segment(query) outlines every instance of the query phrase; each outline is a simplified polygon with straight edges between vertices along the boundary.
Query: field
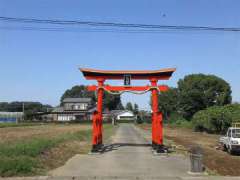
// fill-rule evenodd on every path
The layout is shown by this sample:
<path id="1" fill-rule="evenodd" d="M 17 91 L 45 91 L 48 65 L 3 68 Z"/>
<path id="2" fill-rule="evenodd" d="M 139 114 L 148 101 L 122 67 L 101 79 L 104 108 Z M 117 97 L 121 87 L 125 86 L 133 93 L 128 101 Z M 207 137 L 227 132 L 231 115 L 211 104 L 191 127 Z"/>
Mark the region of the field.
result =
<path id="1" fill-rule="evenodd" d="M 45 175 L 49 170 L 53 169 L 62 165 L 70 158 L 76 154 L 89 152 L 91 145 L 91 125 L 86 124 L 82 125 L 76 124 L 53 124 L 49 125 L 36 125 L 32 126 L 28 125 L 27 126 L 9 127 L 0 128 L 0 176 L 18 176 Z M 104 140 L 108 139 L 114 132 L 115 128 L 110 125 L 104 125 Z"/>
<path id="2" fill-rule="evenodd" d="M 166 126 L 168 127 L 164 127 L 164 137 L 168 140 L 172 141 L 174 146 L 178 145 L 177 146 L 177 150 L 178 149 L 185 151 L 188 151 L 190 147 L 197 145 L 199 145 L 202 147 L 204 155 L 203 161 L 205 166 L 209 169 L 211 173 L 221 175 L 240 176 L 240 171 L 239 167 L 240 161 L 240 156 L 236 155 L 232 156 L 220 150 L 217 150 L 219 135 L 215 135 L 203 133 L 194 132 L 190 129 L 175 127 L 170 127 Z M 151 128 L 150 125 L 141 125 L 141 127 L 145 129 L 150 131 Z"/>

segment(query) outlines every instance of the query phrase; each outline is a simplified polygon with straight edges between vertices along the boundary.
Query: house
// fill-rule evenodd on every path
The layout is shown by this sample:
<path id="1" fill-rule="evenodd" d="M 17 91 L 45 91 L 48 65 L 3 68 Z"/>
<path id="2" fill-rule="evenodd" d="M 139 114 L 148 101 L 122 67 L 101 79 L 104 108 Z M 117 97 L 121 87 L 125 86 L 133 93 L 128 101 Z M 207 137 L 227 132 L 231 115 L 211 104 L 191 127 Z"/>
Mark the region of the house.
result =
<path id="1" fill-rule="evenodd" d="M 137 117 L 136 116 L 132 111 L 126 110 L 114 110 L 110 111 L 110 113 L 114 120 L 119 121 L 117 122 L 126 121 L 135 121 Z"/>
<path id="2" fill-rule="evenodd" d="M 92 100 L 91 98 L 65 98 L 62 102 L 62 106 L 54 108 L 52 112 L 51 111 L 53 121 L 61 122 L 80 121 L 84 121 L 91 120 L 93 112 L 96 110 L 95 104 Z"/>

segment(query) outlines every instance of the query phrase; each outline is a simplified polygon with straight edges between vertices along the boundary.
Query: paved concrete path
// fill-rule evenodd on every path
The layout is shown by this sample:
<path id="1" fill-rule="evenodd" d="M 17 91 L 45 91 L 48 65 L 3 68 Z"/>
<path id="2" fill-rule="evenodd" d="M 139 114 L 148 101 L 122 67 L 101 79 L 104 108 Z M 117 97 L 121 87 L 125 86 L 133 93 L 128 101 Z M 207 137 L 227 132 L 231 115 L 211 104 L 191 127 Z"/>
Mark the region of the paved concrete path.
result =
<path id="1" fill-rule="evenodd" d="M 172 155 L 154 156 L 152 153 L 150 143 L 149 145 L 146 139 L 145 140 L 138 129 L 137 131 L 133 124 L 121 124 L 115 135 L 112 141 L 112 144 L 108 145 L 106 152 L 100 155 L 77 155 L 68 161 L 64 166 L 57 169 L 49 173 L 52 176 L 76 176 L 99 177 L 163 177 L 167 178 L 168 177 L 188 177 L 189 163 L 189 159 L 181 155 Z"/>

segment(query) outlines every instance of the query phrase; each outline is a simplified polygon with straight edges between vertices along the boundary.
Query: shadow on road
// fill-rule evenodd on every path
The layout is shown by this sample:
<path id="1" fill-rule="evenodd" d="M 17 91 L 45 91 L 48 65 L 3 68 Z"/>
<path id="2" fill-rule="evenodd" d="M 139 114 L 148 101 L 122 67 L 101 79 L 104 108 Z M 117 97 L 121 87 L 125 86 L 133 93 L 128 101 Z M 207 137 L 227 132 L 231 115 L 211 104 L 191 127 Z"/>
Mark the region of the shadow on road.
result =
<path id="1" fill-rule="evenodd" d="M 117 150 L 122 147 L 151 147 L 151 144 L 146 144 L 148 143 L 144 144 L 128 143 L 112 143 L 114 144 L 105 145 L 103 148 L 102 153 L 104 153 Z"/>

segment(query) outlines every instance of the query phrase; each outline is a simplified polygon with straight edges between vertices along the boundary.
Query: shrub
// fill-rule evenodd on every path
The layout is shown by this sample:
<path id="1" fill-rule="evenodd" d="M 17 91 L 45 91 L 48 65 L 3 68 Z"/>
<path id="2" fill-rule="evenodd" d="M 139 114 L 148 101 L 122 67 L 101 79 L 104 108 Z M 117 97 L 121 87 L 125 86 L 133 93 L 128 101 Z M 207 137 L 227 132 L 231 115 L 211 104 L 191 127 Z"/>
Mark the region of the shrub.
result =
<path id="1" fill-rule="evenodd" d="M 164 120 L 164 122 L 169 124 L 173 126 L 188 128 L 192 128 L 192 122 L 187 120 L 182 117 L 183 116 L 177 113 L 174 113 L 170 115 L 169 120 Z"/>
<path id="2" fill-rule="evenodd" d="M 37 161 L 34 159 L 27 156 L 20 156 L 12 157 L 0 156 L 1 161 L 0 166 L 0 172 L 1 176 L 12 176 L 17 174 L 18 175 L 31 175 L 34 171 L 34 167 L 37 167 L 38 165 Z"/>
<path id="3" fill-rule="evenodd" d="M 211 133 L 225 133 L 228 127 L 234 122 L 240 122 L 240 105 L 238 104 L 231 104 L 233 105 L 218 106 L 214 106 L 198 112 L 194 115 L 192 120 L 193 124 L 194 130 L 199 131 L 205 131 Z"/>

